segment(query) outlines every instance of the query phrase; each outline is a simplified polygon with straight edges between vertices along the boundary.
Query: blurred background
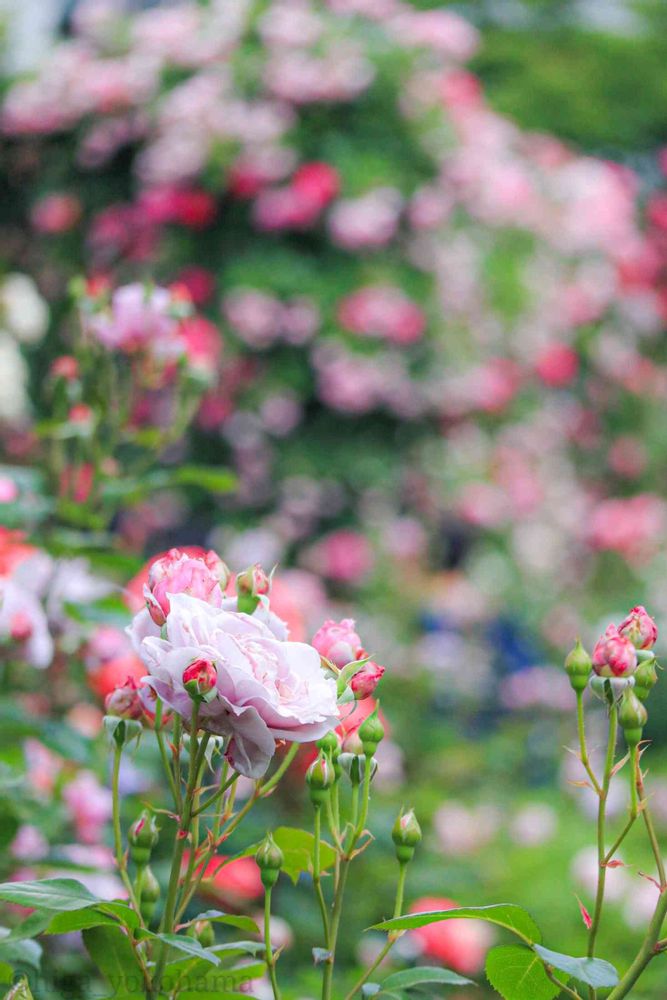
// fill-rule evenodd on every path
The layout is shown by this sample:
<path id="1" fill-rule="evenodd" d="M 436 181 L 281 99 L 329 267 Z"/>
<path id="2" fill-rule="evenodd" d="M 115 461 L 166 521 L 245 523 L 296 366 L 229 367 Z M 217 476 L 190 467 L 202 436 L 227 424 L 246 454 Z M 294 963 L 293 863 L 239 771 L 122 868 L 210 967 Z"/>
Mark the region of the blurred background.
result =
<path id="1" fill-rule="evenodd" d="M 50 562 L 40 599 L 56 650 L 39 661 L 55 680 L 47 699 L 39 670 L 5 673 L 6 875 L 72 866 L 99 871 L 101 857 L 71 849 L 104 850 L 105 758 L 96 735 L 109 664 L 130 655 L 117 636 L 128 618 L 122 599 L 82 608 L 127 584 L 148 557 L 173 545 L 214 546 L 235 570 L 255 561 L 279 566 L 276 598 L 295 635 L 309 639 L 325 617 L 355 616 L 364 644 L 387 669 L 381 699 L 391 736 L 380 765 L 373 848 L 344 932 L 349 973 L 374 944 L 360 932 L 390 909 L 391 822 L 400 804 L 416 806 L 426 842 L 411 875 L 408 901 L 440 896 L 464 904 L 517 901 L 534 912 L 549 945 L 576 954 L 584 938 L 577 897 L 589 906 L 593 895 L 592 799 L 564 746 L 574 743 L 573 697 L 559 664 L 578 634 L 587 642 L 634 604 L 644 603 L 662 627 L 667 621 L 666 551 L 667 253 L 667 10 L 661 0 L 475 0 L 453 4 L 391 0 L 241 0 L 146 4 L 104 0 L 1 0 L 3 55 L 0 169 L 0 521 L 0 577 L 17 585 L 20 545 Z M 94 287 L 144 281 L 185 288 L 196 309 L 188 334 L 188 360 L 201 386 L 187 428 L 158 450 L 152 476 L 106 465 L 116 504 L 110 522 L 88 509 L 77 478 L 70 503 L 55 499 L 40 450 L 53 429 L 53 365 L 76 341 L 71 282 L 82 275 Z M 630 837 L 626 853 L 635 867 L 610 871 L 611 913 L 601 935 L 602 954 L 624 965 L 658 892 L 639 872 L 651 866 L 640 839 Z M 311 897 L 299 886 L 282 890 L 291 997 L 313 996 Z M 478 973 L 490 939 L 472 923 L 467 933 L 403 939 L 406 959 L 421 954 L 466 973 Z M 659 684 L 650 704 L 651 774 L 656 821 L 667 834 L 667 697 Z M 49 952 L 43 997 L 84 996 L 85 960 L 71 941 L 66 953 Z M 173 399 L 159 385 L 146 391 L 131 418 L 146 440 L 175 423 Z M 148 792 L 154 761 L 145 747 L 135 773 L 126 774 L 128 817 Z M 299 774 L 269 819 L 292 823 L 303 799 Z M 253 885 L 215 890 L 241 909 L 254 907 Z M 657 965 L 635 995 L 652 1000 L 665 996 Z M 202 467 L 219 473 L 210 490 L 176 471 Z M 627 800 L 622 781 L 610 806 L 621 823 Z M 95 801 L 101 821 L 86 828 L 84 804 Z M 16 773 L 32 775 L 18 799 L 11 781 Z M 604 715 L 593 707 L 593 746 Z M 39 802 L 44 830 L 31 822 Z"/>

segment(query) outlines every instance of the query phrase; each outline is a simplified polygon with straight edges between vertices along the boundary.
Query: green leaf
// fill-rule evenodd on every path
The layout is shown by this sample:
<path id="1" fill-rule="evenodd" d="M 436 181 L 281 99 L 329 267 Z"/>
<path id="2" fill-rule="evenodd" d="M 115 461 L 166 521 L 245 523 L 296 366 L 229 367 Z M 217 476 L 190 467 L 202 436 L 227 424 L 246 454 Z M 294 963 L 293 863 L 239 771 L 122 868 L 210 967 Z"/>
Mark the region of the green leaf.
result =
<path id="1" fill-rule="evenodd" d="M 94 896 L 77 880 L 66 878 L 55 878 L 33 881 L 0 883 L 0 899 L 20 905 L 37 909 L 52 910 L 62 912 L 83 909 L 102 902 Z"/>
<path id="2" fill-rule="evenodd" d="M 559 987 L 549 980 L 539 957 L 529 948 L 517 945 L 494 947 L 487 956 L 486 965 L 487 978 L 495 990 L 506 1000 L 552 1000 L 561 992 Z"/>
<path id="3" fill-rule="evenodd" d="M 105 925 L 118 926 L 118 922 L 111 916 L 101 912 L 94 908 L 90 908 L 67 913 L 59 914 L 52 918 L 43 932 L 48 935 L 58 935 Z"/>
<path id="4" fill-rule="evenodd" d="M 380 984 L 368 982 L 362 987 L 361 993 L 363 998 L 374 996 L 380 992 L 381 988 Z"/>
<path id="5" fill-rule="evenodd" d="M 193 485 L 212 493 L 228 493 L 236 487 L 236 478 L 229 470 L 212 467 L 184 465 L 173 471 L 173 481 L 181 485 Z"/>
<path id="6" fill-rule="evenodd" d="M 265 962 L 257 962 L 252 964 L 230 968 L 223 968 L 207 973 L 205 977 L 198 975 L 186 974 L 181 981 L 181 988 L 179 992 L 179 1000 L 195 1000 L 201 996 L 217 997 L 231 993 L 237 988 L 262 977 L 266 970 Z"/>
<path id="7" fill-rule="evenodd" d="M 110 985 L 115 993 L 137 994 L 141 992 L 144 985 L 144 978 L 127 935 L 119 927 L 100 926 L 82 930 L 82 935 L 85 946 L 93 962 Z"/>
<path id="8" fill-rule="evenodd" d="M 10 964 L 0 961 L 0 985 L 6 986 L 13 982 L 14 975 L 14 970 Z"/>
<path id="9" fill-rule="evenodd" d="M 8 929 L 3 927 L 0 930 L 0 960 L 12 965 L 24 965 L 39 971 L 42 952 L 42 948 L 37 942 L 30 940 L 18 940 L 10 939 Z"/>
<path id="10" fill-rule="evenodd" d="M 406 915 L 390 919 L 374 925 L 372 929 L 383 930 L 404 930 L 417 928 L 444 920 L 455 919 L 480 919 L 504 928 L 516 934 L 529 943 L 541 942 L 541 932 L 531 916 L 526 910 L 515 904 L 494 904 L 486 906 L 455 908 L 447 910 L 431 911 Z"/>
<path id="11" fill-rule="evenodd" d="M 220 959 L 210 949 L 206 949 L 194 938 L 188 936 L 168 933 L 163 934 L 150 934 L 150 937 L 158 939 L 170 947 L 196 958 L 216 966 L 220 965 Z"/>
<path id="12" fill-rule="evenodd" d="M 535 945 L 534 950 L 547 964 L 577 979 L 594 988 L 610 988 L 615 986 L 619 980 L 618 973 L 612 964 L 604 960 L 591 958 L 577 958 L 558 953 L 539 945 Z"/>
<path id="13" fill-rule="evenodd" d="M 28 981 L 24 978 L 22 978 L 5 994 L 4 1000 L 34 1000 Z"/>
<path id="14" fill-rule="evenodd" d="M 418 967 L 391 974 L 382 984 L 382 989 L 408 989 L 414 986 L 426 984 L 436 984 L 462 986 L 467 985 L 475 985 L 473 981 L 445 968 L 433 967 Z"/>
<path id="15" fill-rule="evenodd" d="M 221 911 L 215 910 L 209 910 L 198 915 L 187 923 L 191 924 L 201 920 L 206 920 L 227 925 L 244 931 L 251 934 L 260 933 L 257 923 L 251 918 L 246 916 L 227 914 Z"/>

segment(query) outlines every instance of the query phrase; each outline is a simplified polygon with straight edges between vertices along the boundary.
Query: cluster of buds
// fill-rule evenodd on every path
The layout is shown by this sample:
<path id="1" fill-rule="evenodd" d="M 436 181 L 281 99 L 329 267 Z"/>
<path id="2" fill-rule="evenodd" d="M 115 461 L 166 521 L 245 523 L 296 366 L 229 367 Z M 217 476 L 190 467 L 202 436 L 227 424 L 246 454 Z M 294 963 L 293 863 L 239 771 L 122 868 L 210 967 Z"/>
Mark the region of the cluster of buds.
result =
<path id="1" fill-rule="evenodd" d="M 193 701 L 207 703 L 213 700 L 217 693 L 217 670 L 211 661 L 204 659 L 197 659 L 187 666 L 183 672 L 182 677 L 183 686 Z"/>
<path id="2" fill-rule="evenodd" d="M 620 696 L 619 722 L 624 731 L 628 746 L 635 748 L 642 738 L 642 732 L 647 720 L 647 713 L 644 704 L 657 680 L 657 663 L 653 649 L 658 635 L 656 623 L 643 606 L 634 607 L 619 625 L 610 624 L 597 642 L 590 657 L 579 640 L 565 659 L 565 668 L 572 687 L 579 695 L 590 682 L 593 689 L 608 700 Z"/>
<path id="3" fill-rule="evenodd" d="M 260 602 L 262 596 L 268 595 L 271 585 L 271 575 L 266 573 L 259 564 L 254 564 L 238 574 L 236 578 L 237 606 L 239 612 L 253 614 Z"/>
<path id="4" fill-rule="evenodd" d="M 265 889 L 271 889 L 278 880 L 279 874 L 284 862 L 284 854 L 275 842 L 271 833 L 269 833 L 260 846 L 255 856 L 255 860 L 259 868 L 261 880 Z"/>
<path id="5" fill-rule="evenodd" d="M 159 837 L 159 832 L 153 815 L 147 810 L 143 810 L 140 816 L 130 827 L 128 833 L 129 853 L 132 860 L 140 869 L 148 865 L 153 849 L 156 845 Z"/>
<path id="6" fill-rule="evenodd" d="M 355 700 L 361 700 L 372 696 L 385 671 L 384 667 L 371 660 L 362 644 L 353 619 L 342 619 L 339 623 L 328 619 L 315 634 L 312 643 L 327 665 L 332 665 L 346 681 L 349 676 L 349 688 Z"/>
<path id="7" fill-rule="evenodd" d="M 201 599 L 218 607 L 222 604 L 224 592 L 230 577 L 230 571 L 226 565 L 214 551 L 209 551 L 201 556 L 191 556 L 174 547 L 164 556 L 158 559 L 151 565 L 147 583 L 144 587 L 143 595 L 151 618 L 158 627 L 164 625 L 170 610 L 169 596 L 184 593 Z"/>

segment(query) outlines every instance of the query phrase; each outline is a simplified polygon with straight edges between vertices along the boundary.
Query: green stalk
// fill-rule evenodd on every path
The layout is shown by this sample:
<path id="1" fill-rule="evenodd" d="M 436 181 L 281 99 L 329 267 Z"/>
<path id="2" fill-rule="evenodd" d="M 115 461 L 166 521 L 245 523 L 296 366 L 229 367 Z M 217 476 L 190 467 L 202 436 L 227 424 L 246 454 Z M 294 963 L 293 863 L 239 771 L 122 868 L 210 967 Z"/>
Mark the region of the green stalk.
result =
<path id="1" fill-rule="evenodd" d="M 605 855 L 605 839 L 606 809 L 608 794 L 614 762 L 618 724 L 618 712 L 615 702 L 610 705 L 609 724 L 609 733 L 605 765 L 598 808 L 597 827 L 597 842 L 598 874 L 596 900 L 592 922 L 589 932 L 588 948 L 587 953 L 588 957 L 594 957 L 596 940 L 601 920 L 604 898 L 606 876 Z M 591 1000 L 595 1000 L 596 994 L 595 988 L 591 987 L 589 993 Z"/>
<path id="2" fill-rule="evenodd" d="M 265 890 L 264 923 L 264 934 L 266 957 L 266 961 L 273 993 L 274 1000 L 281 1000 L 281 996 L 277 980 L 275 961 L 273 954 L 271 942 L 270 929 L 271 899 L 272 889 L 268 886 Z"/>

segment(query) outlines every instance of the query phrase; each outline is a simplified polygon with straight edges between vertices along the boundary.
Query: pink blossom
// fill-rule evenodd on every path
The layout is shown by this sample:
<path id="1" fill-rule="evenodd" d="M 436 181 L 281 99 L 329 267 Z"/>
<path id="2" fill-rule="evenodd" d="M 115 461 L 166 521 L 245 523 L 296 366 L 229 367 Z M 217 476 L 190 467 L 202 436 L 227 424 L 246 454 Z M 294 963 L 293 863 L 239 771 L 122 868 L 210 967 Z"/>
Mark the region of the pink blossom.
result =
<path id="1" fill-rule="evenodd" d="M 338 200 L 330 211 L 328 223 L 332 240 L 347 250 L 354 251 L 366 248 L 375 248 L 383 246 L 390 242 L 397 230 L 402 204 L 402 199 L 397 189 L 387 187 L 374 189 L 360 198 Z"/>
<path id="2" fill-rule="evenodd" d="M 158 357 L 171 357 L 182 353 L 183 347 L 177 315 L 177 303 L 172 293 L 164 288 L 152 288 L 136 283 L 118 288 L 112 295 L 110 307 L 84 319 L 87 332 L 109 349 L 132 353 L 141 350 L 148 349 Z"/>
<path id="3" fill-rule="evenodd" d="M 360 533 L 346 528 L 331 533 L 323 538 L 311 548 L 308 558 L 314 569 L 330 579 L 343 583 L 354 584 L 359 583 L 373 568 L 374 560 L 371 547 L 367 539 Z"/>
<path id="4" fill-rule="evenodd" d="M 637 667 L 637 659 L 635 647 L 631 639 L 621 634 L 615 625 L 610 624 L 595 645 L 592 656 L 593 669 L 598 676 L 607 677 L 624 677 L 633 674 Z"/>
<path id="5" fill-rule="evenodd" d="M 89 771 L 82 771 L 63 788 L 63 799 L 68 809 L 80 840 L 85 844 L 97 844 L 101 839 L 105 826 L 111 818 L 112 810 L 112 798 L 111 791 L 100 784 L 94 774 Z"/>
<path id="6" fill-rule="evenodd" d="M 24 658 L 27 663 L 39 669 L 44 669 L 50 665 L 54 651 L 54 644 L 50 632 L 47 617 L 41 602 L 33 592 L 13 578 L 0 578 L 0 639 L 15 647 L 14 655 Z"/>
<path id="7" fill-rule="evenodd" d="M 81 203 L 76 196 L 62 192 L 43 196 L 33 207 L 31 213 L 31 224 L 39 232 L 50 234 L 55 234 L 65 232 L 73 228 L 79 220 L 81 215 Z"/>
<path id="8" fill-rule="evenodd" d="M 170 605 L 170 597 L 176 594 L 185 593 L 211 603 L 214 607 L 221 607 L 223 600 L 223 592 L 229 578 L 229 572 L 215 552 L 209 551 L 201 557 L 192 557 L 176 549 L 172 549 L 163 557 L 155 561 L 150 568 L 147 583 L 144 587 L 143 594 L 151 617 L 158 626 L 163 625 L 169 613 Z"/>
<path id="9" fill-rule="evenodd" d="M 555 387 L 560 387 L 568 385 L 576 378 L 579 367 L 579 357 L 576 351 L 565 344 L 552 343 L 539 354 L 535 364 L 535 370 L 540 379 L 547 385 Z"/>
<path id="10" fill-rule="evenodd" d="M 652 494 L 640 494 L 628 498 L 603 500 L 596 506 L 591 515 L 588 535 L 592 546 L 597 549 L 615 551 L 630 561 L 639 561 L 648 557 L 655 552 L 657 547 L 664 538 L 667 525 L 667 515 L 664 500 Z"/>
<path id="11" fill-rule="evenodd" d="M 149 635 L 139 641 L 139 653 L 148 670 L 146 682 L 163 701 L 187 720 L 191 716 L 192 702 L 183 685 L 183 671 L 194 661 L 204 657 L 212 663 L 217 672 L 215 697 L 199 707 L 199 723 L 204 729 L 228 737 L 227 756 L 236 770 L 249 777 L 259 777 L 265 772 L 275 751 L 276 740 L 307 742 L 318 739 L 336 725 L 338 718 L 335 682 L 324 676 L 317 651 L 306 644 L 280 640 L 258 616 L 224 610 L 196 597 L 178 593 L 170 596 L 170 606 L 164 627 L 166 639 Z"/>
<path id="12" fill-rule="evenodd" d="M 655 645 L 658 635 L 656 623 L 643 606 L 639 605 L 633 608 L 618 627 L 619 634 L 629 639 L 639 649 L 650 649 Z"/>
<path id="13" fill-rule="evenodd" d="M 387 340 L 398 345 L 408 345 L 420 339 L 425 328 L 425 317 L 420 308 L 397 288 L 390 286 L 368 286 L 349 296 L 340 303 L 338 314 L 339 320 L 344 327 L 358 334 Z"/>
<path id="14" fill-rule="evenodd" d="M 343 619 L 338 623 L 331 619 L 327 619 L 313 637 L 312 644 L 319 653 L 340 669 L 348 663 L 358 658 L 358 654 L 363 654 L 363 648 L 360 637 L 355 630 L 355 621 L 351 619 Z"/>

